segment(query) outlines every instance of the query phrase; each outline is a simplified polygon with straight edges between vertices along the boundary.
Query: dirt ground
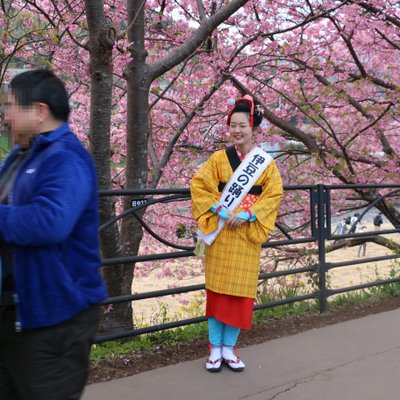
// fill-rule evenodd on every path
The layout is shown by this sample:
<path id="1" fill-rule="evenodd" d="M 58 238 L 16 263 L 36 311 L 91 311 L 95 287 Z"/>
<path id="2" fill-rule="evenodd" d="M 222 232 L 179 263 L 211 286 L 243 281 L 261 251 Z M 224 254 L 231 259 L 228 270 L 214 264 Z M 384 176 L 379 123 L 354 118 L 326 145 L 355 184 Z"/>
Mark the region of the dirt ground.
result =
<path id="1" fill-rule="evenodd" d="M 239 337 L 238 348 L 252 345 L 285 336 L 293 335 L 304 331 L 358 318 L 365 316 L 395 309 L 400 307 L 400 297 L 383 298 L 377 302 L 366 302 L 361 304 L 329 309 L 324 315 L 318 313 L 287 317 L 280 319 L 272 319 L 263 324 L 254 326 L 250 331 L 243 331 Z M 185 361 L 198 359 L 207 356 L 207 340 L 193 340 L 192 342 L 175 347 L 159 346 L 155 350 L 126 355 L 110 360 L 103 360 L 91 368 L 88 384 L 107 381 L 178 363 Z"/>

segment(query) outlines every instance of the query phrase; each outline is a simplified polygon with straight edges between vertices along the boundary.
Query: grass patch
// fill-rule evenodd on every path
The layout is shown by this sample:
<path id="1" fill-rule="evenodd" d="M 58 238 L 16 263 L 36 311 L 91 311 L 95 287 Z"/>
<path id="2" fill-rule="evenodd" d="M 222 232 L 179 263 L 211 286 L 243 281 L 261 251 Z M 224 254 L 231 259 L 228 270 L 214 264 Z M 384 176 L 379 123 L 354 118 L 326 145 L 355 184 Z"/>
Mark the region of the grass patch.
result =
<path id="1" fill-rule="evenodd" d="M 200 323 L 191 325 L 184 327 L 171 329 L 163 331 L 137 336 L 125 341 L 112 341 L 93 345 L 91 353 L 91 363 L 99 362 L 102 359 L 108 359 L 118 357 L 129 354 L 139 352 L 156 350 L 163 346 L 177 346 L 182 343 L 187 343 L 195 339 L 206 339 L 208 336 L 207 322 L 202 322 Z"/>

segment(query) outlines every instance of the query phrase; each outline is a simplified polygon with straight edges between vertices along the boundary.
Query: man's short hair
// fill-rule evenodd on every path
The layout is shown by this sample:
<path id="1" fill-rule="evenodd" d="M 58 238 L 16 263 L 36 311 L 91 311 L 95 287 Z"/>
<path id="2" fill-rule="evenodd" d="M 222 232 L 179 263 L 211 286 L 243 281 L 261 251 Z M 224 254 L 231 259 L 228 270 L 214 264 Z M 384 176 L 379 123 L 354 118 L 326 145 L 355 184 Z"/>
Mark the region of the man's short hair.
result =
<path id="1" fill-rule="evenodd" d="M 64 122 L 68 120 L 70 109 L 68 95 L 64 84 L 51 70 L 45 69 L 37 69 L 21 73 L 13 78 L 10 83 L 11 94 L 15 97 L 17 103 L 22 106 L 30 106 L 36 102 L 45 103 L 49 108 L 51 115 L 56 119 Z"/>

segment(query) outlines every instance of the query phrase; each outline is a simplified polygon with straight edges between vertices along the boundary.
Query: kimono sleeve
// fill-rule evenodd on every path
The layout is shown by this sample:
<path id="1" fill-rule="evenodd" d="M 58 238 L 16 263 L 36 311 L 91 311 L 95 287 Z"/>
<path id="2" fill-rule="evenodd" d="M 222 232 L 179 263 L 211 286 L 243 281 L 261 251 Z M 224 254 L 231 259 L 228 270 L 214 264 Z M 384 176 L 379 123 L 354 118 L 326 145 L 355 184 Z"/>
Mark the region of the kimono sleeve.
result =
<path id="1" fill-rule="evenodd" d="M 219 182 L 216 155 L 214 153 L 207 161 L 196 173 L 193 177 L 190 186 L 192 209 L 193 217 L 197 222 L 200 230 L 206 234 L 210 233 L 216 230 L 218 225 L 218 217 L 209 211 L 212 206 L 219 201 L 220 194 L 218 188 Z"/>

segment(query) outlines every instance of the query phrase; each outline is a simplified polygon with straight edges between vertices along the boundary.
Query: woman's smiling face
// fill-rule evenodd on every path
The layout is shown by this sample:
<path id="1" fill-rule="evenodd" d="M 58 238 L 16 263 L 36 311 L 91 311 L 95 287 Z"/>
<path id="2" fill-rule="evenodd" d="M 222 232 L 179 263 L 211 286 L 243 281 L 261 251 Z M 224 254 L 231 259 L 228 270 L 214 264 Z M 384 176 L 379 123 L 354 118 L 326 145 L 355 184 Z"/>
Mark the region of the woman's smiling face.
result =
<path id="1" fill-rule="evenodd" d="M 229 132 L 232 143 L 238 146 L 243 147 L 253 146 L 253 129 L 250 125 L 248 113 L 242 112 L 237 112 L 232 114 L 230 119 Z"/>

